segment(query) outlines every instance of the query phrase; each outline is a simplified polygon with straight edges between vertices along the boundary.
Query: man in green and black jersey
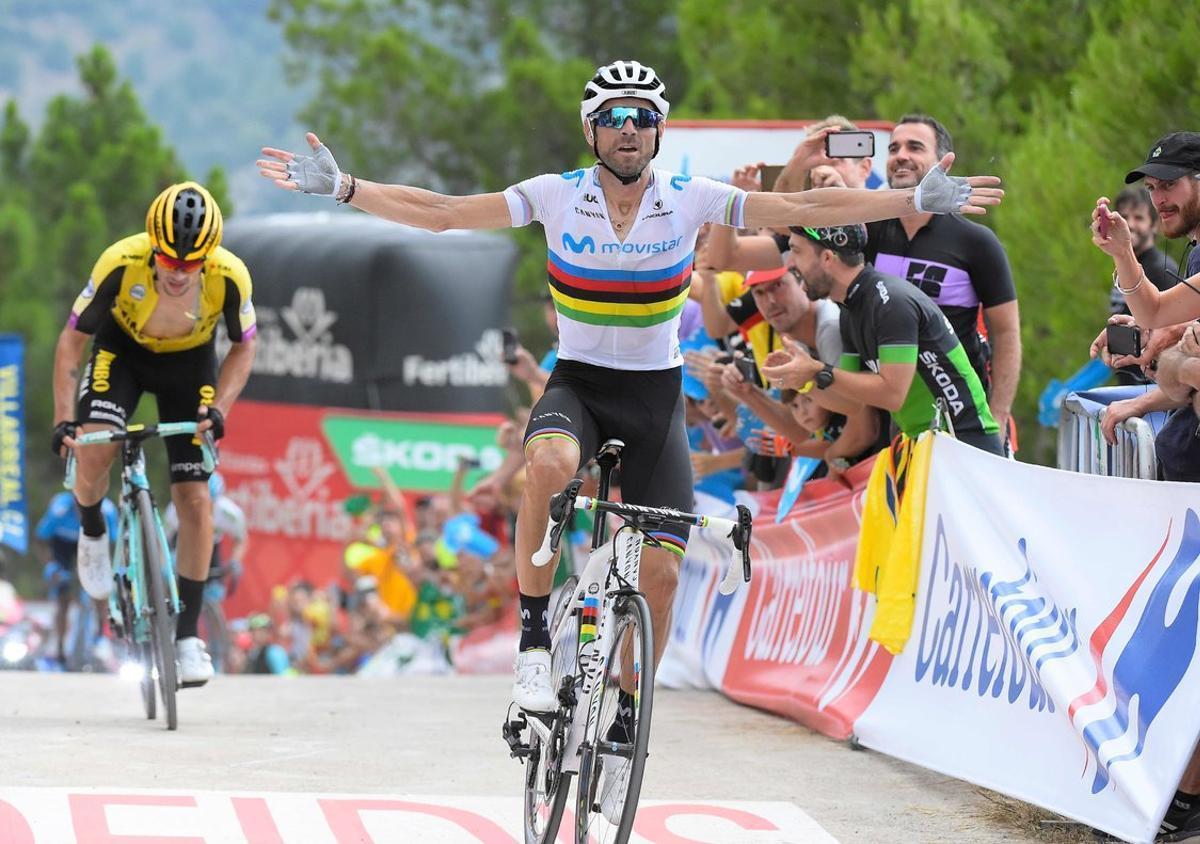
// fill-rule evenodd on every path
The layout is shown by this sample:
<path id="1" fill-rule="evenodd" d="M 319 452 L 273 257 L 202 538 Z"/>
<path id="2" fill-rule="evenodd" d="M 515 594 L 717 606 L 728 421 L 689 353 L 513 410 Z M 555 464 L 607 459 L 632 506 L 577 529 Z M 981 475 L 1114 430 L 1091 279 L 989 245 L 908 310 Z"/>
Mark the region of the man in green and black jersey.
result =
<path id="1" fill-rule="evenodd" d="M 887 409 L 902 432 L 913 438 L 931 426 L 937 404 L 942 402 L 957 439 L 1000 456 L 1004 451 L 980 381 L 951 325 L 936 304 L 913 284 L 877 271 L 863 260 L 868 235 L 862 225 L 794 229 L 789 243 L 792 257 L 811 299 L 830 298 L 841 306 L 841 328 L 844 350 L 837 369 L 813 358 L 796 344 L 787 343 L 787 350 L 771 354 L 761 372 L 777 386 L 805 391 L 812 390 L 816 402 L 835 412 L 847 413 L 866 405 Z"/>

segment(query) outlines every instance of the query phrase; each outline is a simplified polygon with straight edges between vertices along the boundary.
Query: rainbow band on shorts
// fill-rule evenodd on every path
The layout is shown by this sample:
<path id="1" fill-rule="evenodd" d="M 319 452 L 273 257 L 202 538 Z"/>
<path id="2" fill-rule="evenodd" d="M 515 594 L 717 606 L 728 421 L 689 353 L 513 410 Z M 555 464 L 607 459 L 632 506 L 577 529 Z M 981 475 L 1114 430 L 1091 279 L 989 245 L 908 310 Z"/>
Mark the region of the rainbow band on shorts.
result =
<path id="1" fill-rule="evenodd" d="M 530 445 L 536 441 L 540 441 L 552 439 L 565 439 L 575 444 L 576 448 L 580 448 L 580 444 L 578 439 L 571 431 L 560 428 L 543 428 L 532 433 L 525 439 L 524 448 L 527 451 Z"/>

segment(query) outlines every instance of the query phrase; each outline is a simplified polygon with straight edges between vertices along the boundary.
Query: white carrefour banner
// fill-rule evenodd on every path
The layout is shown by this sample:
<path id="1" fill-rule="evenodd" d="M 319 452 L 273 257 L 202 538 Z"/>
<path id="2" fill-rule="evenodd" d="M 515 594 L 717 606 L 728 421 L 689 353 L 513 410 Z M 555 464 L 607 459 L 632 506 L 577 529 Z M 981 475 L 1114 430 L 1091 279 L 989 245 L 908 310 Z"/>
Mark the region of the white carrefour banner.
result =
<path id="1" fill-rule="evenodd" d="M 1003 460 L 938 435 L 929 480 L 920 582 L 912 635 L 870 706 L 854 725 L 860 740 L 870 747 L 1032 802 L 1132 841 L 1151 841 L 1200 734 L 1200 667 L 1196 660 L 1200 589 L 1200 486 L 1087 476 Z"/>

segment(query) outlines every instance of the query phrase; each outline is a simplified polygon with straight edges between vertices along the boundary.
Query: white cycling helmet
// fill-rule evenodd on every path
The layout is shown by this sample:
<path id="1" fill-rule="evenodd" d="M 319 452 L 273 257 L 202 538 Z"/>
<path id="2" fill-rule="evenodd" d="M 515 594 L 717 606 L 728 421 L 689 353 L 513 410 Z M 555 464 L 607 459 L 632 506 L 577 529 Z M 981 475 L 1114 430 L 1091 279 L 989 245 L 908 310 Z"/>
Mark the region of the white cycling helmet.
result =
<path id="1" fill-rule="evenodd" d="M 586 122 L 588 115 L 601 109 L 605 101 L 623 97 L 635 97 L 648 100 L 665 118 L 668 114 L 670 105 L 665 96 L 665 86 L 652 68 L 630 60 L 620 60 L 597 69 L 596 74 L 586 85 L 581 105 L 581 119 Z"/>

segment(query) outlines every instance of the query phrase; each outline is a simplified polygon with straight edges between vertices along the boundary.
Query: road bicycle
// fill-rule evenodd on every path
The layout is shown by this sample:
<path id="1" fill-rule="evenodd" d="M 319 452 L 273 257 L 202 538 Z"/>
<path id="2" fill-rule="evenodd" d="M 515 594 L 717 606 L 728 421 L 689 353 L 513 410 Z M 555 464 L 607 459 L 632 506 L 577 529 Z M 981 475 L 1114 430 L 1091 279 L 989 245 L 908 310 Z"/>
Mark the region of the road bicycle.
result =
<path id="1" fill-rule="evenodd" d="M 750 582 L 751 513 L 739 504 L 736 520 L 609 501 L 612 472 L 619 462 L 623 442 L 611 439 L 603 444 L 596 459 L 601 469 L 599 493 L 595 498 L 579 495 L 582 480 L 576 479 L 552 498 L 546 540 L 533 557 L 534 565 L 547 565 L 553 558 L 572 509 L 596 513 L 591 552 L 583 572 L 562 584 L 550 621 L 552 680 L 559 706 L 556 712 L 542 714 L 521 710 L 507 718 L 501 732 L 512 755 L 524 762 L 524 827 L 526 844 L 548 844 L 556 840 L 573 779 L 577 777 L 574 819 L 576 844 L 624 844 L 632 833 L 648 750 L 654 686 L 654 640 L 649 606 L 637 586 L 643 545 L 660 546 L 651 532 L 679 524 L 723 532 L 733 547 L 733 558 L 719 588 L 724 595 L 734 592 L 742 579 Z M 621 741 L 611 737 L 622 691 L 633 707 L 622 714 Z M 606 518 L 610 514 L 622 521 L 611 540 L 606 540 Z"/>
<path id="2" fill-rule="evenodd" d="M 179 422 L 150 425 L 133 424 L 122 430 L 96 431 L 75 436 L 77 444 L 84 447 L 117 442 L 121 443 L 121 492 L 118 504 L 118 531 L 113 563 L 114 588 L 107 602 L 113 634 L 124 640 L 139 669 L 139 682 L 146 718 L 156 719 L 156 683 L 161 697 L 168 731 L 177 729 L 176 691 L 180 688 L 175 651 L 175 620 L 180 610 L 174 561 L 146 474 L 143 442 L 156 437 L 188 436 L 200 438 L 203 471 L 212 472 L 217 464 L 210 434 L 198 434 L 197 422 Z M 74 489 L 75 463 L 73 453 L 69 456 L 65 486 Z"/>

